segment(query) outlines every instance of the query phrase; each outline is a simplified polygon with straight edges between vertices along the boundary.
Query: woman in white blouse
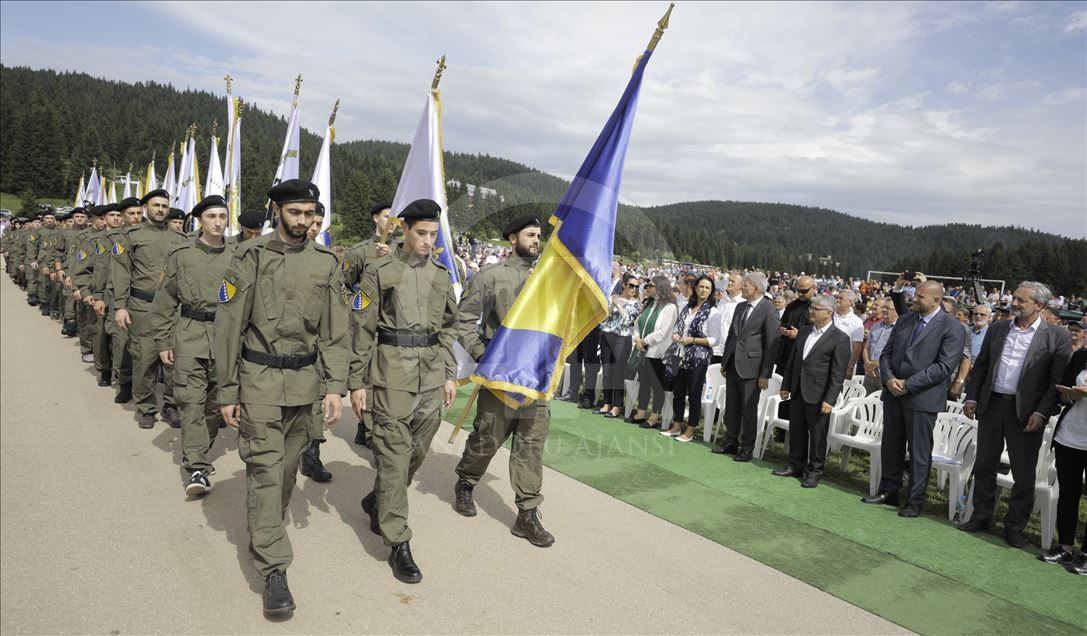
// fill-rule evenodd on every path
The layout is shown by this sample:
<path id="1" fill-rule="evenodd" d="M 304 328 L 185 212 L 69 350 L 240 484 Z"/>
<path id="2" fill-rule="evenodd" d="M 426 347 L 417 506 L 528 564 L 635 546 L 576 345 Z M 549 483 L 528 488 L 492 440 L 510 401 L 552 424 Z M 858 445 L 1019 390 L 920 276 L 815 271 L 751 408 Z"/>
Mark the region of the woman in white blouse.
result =
<path id="1" fill-rule="evenodd" d="M 657 428 L 660 423 L 660 415 L 664 402 L 664 392 L 671 389 L 671 383 L 665 376 L 662 358 L 669 345 L 677 314 L 675 295 L 667 277 L 658 274 L 645 286 L 649 301 L 634 324 L 633 343 L 635 357 L 644 354 L 637 372 L 639 387 L 635 410 L 625 421 L 646 428 Z"/>
<path id="2" fill-rule="evenodd" d="M 673 383 L 673 414 L 671 427 L 660 434 L 673 437 L 680 442 L 691 442 L 700 420 L 702 393 L 713 348 L 721 337 L 721 323 L 713 296 L 713 281 L 707 276 L 703 275 L 696 280 L 693 293 L 686 306 L 679 313 L 673 332 L 673 343 L 666 353 L 664 360 L 668 369 L 674 370 Z M 688 416 L 685 428 L 684 423 L 685 409 Z"/>

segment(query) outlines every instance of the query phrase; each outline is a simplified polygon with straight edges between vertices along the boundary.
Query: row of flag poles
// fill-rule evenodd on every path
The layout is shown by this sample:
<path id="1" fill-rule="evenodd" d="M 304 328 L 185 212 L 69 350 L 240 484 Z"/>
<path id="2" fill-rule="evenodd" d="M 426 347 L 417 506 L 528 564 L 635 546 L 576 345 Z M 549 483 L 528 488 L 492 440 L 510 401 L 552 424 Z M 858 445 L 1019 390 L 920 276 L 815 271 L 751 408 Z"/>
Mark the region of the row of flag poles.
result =
<path id="1" fill-rule="evenodd" d="M 559 386 L 564 359 L 607 314 L 616 217 L 622 172 L 644 70 L 669 21 L 674 3 L 661 19 L 644 53 L 639 56 L 622 96 L 549 222 L 555 228 L 534 270 L 478 364 L 462 350 L 457 351 L 459 379 L 476 382 L 476 392 L 485 387 L 510 407 L 552 397 Z M 450 282 L 459 301 L 462 288 L 449 221 L 442 148 L 440 79 L 446 67 L 444 55 L 440 60 L 394 196 L 391 213 L 397 217 L 415 199 L 431 199 L 441 206 L 440 229 L 433 256 L 450 271 Z M 169 154 L 162 188 L 169 192 L 174 206 L 188 213 L 203 195 L 220 194 L 227 198 L 230 215 L 229 234 L 237 234 L 241 187 L 241 125 L 245 102 L 232 94 L 232 78 L 227 74 L 227 112 L 226 161 L 220 164 L 218 139 L 213 131 L 205 185 L 201 194 L 199 165 L 195 155 L 195 124 L 187 130 L 180 153 L 180 168 L 175 177 L 174 147 Z M 332 212 L 330 147 L 335 140 L 335 120 L 340 100 L 335 101 L 311 180 L 318 186 L 325 214 L 317 241 L 329 247 Z M 272 184 L 299 177 L 300 119 L 300 92 L 302 76 L 295 78 L 294 94 L 280 159 Z M 107 184 L 94 165 L 86 184 L 81 176 L 76 205 L 116 202 L 115 180 Z M 136 195 L 158 188 L 153 157 L 146 168 L 144 180 L 136 182 Z M 130 196 L 131 173 L 124 180 L 124 197 Z M 273 230 L 270 203 L 264 233 Z"/>

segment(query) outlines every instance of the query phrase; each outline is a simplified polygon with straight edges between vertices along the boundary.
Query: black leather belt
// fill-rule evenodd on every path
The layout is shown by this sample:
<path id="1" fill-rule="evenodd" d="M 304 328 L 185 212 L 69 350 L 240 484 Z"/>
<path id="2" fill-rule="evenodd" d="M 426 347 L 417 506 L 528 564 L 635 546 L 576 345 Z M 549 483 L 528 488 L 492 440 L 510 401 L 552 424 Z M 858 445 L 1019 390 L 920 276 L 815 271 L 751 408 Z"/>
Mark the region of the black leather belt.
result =
<path id="1" fill-rule="evenodd" d="M 437 334 L 430 334 L 414 332 L 396 332 L 383 330 L 379 330 L 378 335 L 378 341 L 380 344 L 411 348 L 418 347 L 427 347 L 437 345 L 439 341 Z"/>
<path id="2" fill-rule="evenodd" d="M 242 352 L 242 358 L 248 361 L 253 362 L 274 368 L 285 369 L 300 369 L 311 365 L 315 363 L 318 357 L 317 351 L 304 355 L 286 356 L 274 355 L 262 352 L 250 350 L 243 345 Z"/>
<path id="3" fill-rule="evenodd" d="M 215 312 L 195 308 L 182 304 L 180 312 L 182 316 L 196 320 L 206 322 L 214 322 L 215 316 Z"/>
<path id="4" fill-rule="evenodd" d="M 1015 394 L 1009 394 L 999 393 L 994 391 L 990 394 L 996 398 L 1007 401 L 1015 401 Z"/>
<path id="5" fill-rule="evenodd" d="M 149 302 L 153 302 L 155 295 L 153 292 L 149 292 L 135 288 L 130 288 L 130 295 L 135 298 Z"/>

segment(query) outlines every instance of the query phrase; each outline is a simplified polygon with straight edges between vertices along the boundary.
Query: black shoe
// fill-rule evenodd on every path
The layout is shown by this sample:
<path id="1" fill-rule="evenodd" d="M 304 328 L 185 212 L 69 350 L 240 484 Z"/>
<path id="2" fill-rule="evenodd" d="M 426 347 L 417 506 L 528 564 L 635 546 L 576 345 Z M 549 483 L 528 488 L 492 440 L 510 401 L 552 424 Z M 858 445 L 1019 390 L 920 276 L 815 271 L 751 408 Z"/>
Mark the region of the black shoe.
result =
<path id="1" fill-rule="evenodd" d="M 656 429 L 660 427 L 660 423 L 652 423 L 647 419 L 638 424 L 639 428 L 646 429 Z"/>
<path id="2" fill-rule="evenodd" d="M 62 332 L 68 337 L 75 337 L 77 334 L 77 323 L 73 320 L 66 320 L 63 327 Z"/>
<path id="3" fill-rule="evenodd" d="M 194 471 L 191 476 L 185 487 L 185 493 L 189 496 L 195 496 L 204 494 L 211 490 L 212 486 L 209 479 L 200 471 Z"/>
<path id="4" fill-rule="evenodd" d="M 371 447 L 371 437 L 367 433 L 362 423 L 360 422 L 357 427 L 357 431 L 354 439 L 354 443 L 366 447 Z"/>
<path id="5" fill-rule="evenodd" d="M 101 372 L 97 381 L 97 385 L 100 387 L 107 387 L 111 386 L 112 382 L 112 374 L 110 370 Z"/>
<path id="6" fill-rule="evenodd" d="M 579 400 L 578 407 L 580 409 L 590 409 L 594 408 L 592 400 L 583 398 Z"/>
<path id="7" fill-rule="evenodd" d="M 412 584 L 419 583 L 422 579 L 421 572 L 415 562 L 410 550 L 409 542 L 404 542 L 399 544 L 393 545 L 388 560 L 393 572 L 394 577 L 401 582 Z"/>
<path id="8" fill-rule="evenodd" d="M 813 477 L 808 477 L 803 479 L 801 483 L 802 487 L 810 489 L 818 487 L 819 482 L 819 478 Z"/>
<path id="9" fill-rule="evenodd" d="M 118 404 L 129 403 L 132 399 L 132 385 L 130 381 L 129 383 L 123 383 L 119 385 L 119 389 L 113 401 Z"/>
<path id="10" fill-rule="evenodd" d="M 297 608 L 288 586 L 286 574 L 277 570 L 268 575 L 265 580 L 265 586 L 262 596 L 264 614 L 268 616 L 281 616 L 292 612 Z"/>
<path id="11" fill-rule="evenodd" d="M 898 516 L 905 518 L 915 518 L 921 516 L 921 504 L 908 503 L 898 512 Z"/>
<path id="12" fill-rule="evenodd" d="M 162 410 L 162 418 L 168 423 L 170 427 L 177 429 L 181 428 L 181 420 L 180 415 L 176 407 L 170 404 L 165 404 Z"/>
<path id="13" fill-rule="evenodd" d="M 773 470 L 772 475 L 779 477 L 794 477 L 800 479 L 803 477 L 802 473 L 798 471 L 794 471 L 794 469 L 790 467 L 786 467 L 785 469 Z"/>
<path id="14" fill-rule="evenodd" d="M 1005 528 L 1004 533 L 1005 537 L 1005 541 L 1010 547 L 1017 548 L 1024 548 L 1028 543 L 1025 537 L 1021 531 Z"/>
<path id="15" fill-rule="evenodd" d="M 1037 558 L 1042 561 L 1050 564 L 1069 565 L 1074 562 L 1074 557 L 1071 552 L 1058 545 L 1057 547 L 1042 553 Z"/>
<path id="16" fill-rule="evenodd" d="M 473 486 L 462 477 L 456 482 L 454 490 L 455 497 L 454 508 L 457 513 L 463 516 L 469 517 L 473 517 L 477 515 L 477 510 L 473 500 Z"/>
<path id="17" fill-rule="evenodd" d="M 50 316 L 51 313 L 50 308 L 50 304 L 47 302 L 41 302 L 39 305 L 40 312 L 42 316 Z"/>
<path id="18" fill-rule="evenodd" d="M 35 294 L 28 295 L 27 304 L 30 306 L 37 306 L 39 303 L 39 297 Z"/>
<path id="19" fill-rule="evenodd" d="M 632 424 L 639 425 L 647 420 L 647 418 L 634 418 L 632 413 L 632 415 L 628 416 L 624 418 L 624 422 Z"/>
<path id="20" fill-rule="evenodd" d="M 305 476 L 309 477 L 318 482 L 327 482 L 331 480 L 333 476 L 324 466 L 320 458 L 319 450 L 320 444 L 320 440 L 312 440 L 302 453 L 300 472 Z"/>
<path id="21" fill-rule="evenodd" d="M 867 497 L 862 497 L 861 502 L 868 504 L 880 505 L 899 506 L 899 497 L 898 493 L 894 493 L 878 492 L 875 496 Z"/>
<path id="22" fill-rule="evenodd" d="M 51 319 L 56 320 L 60 319 L 61 315 L 61 312 L 57 309 L 51 309 L 50 314 L 49 314 Z"/>
<path id="23" fill-rule="evenodd" d="M 710 451 L 717 454 L 727 454 L 734 455 L 737 453 L 738 449 L 737 445 L 733 444 L 720 444 L 714 446 Z"/>
<path id="24" fill-rule="evenodd" d="M 959 525 L 957 528 L 965 532 L 982 532 L 988 530 L 991 526 L 991 521 L 982 519 L 979 517 L 974 517 L 969 520 Z"/>
<path id="25" fill-rule="evenodd" d="M 752 459 L 752 451 L 744 449 L 739 449 L 733 457 L 733 461 L 740 462 L 750 462 Z"/>
<path id="26" fill-rule="evenodd" d="M 511 529 L 511 533 L 515 536 L 526 539 L 532 544 L 538 547 L 547 547 L 552 545 L 555 541 L 554 536 L 545 530 L 542 525 L 540 512 L 537 507 L 529 510 L 520 511 L 514 524 Z"/>
<path id="27" fill-rule="evenodd" d="M 156 419 L 154 414 L 149 415 L 143 415 L 139 416 L 138 427 L 142 429 L 153 429 Z"/>
<path id="28" fill-rule="evenodd" d="M 376 503 L 376 492 L 372 491 L 362 499 L 361 504 L 362 510 L 370 517 L 370 529 L 373 534 L 380 535 L 380 529 L 378 521 L 378 513 Z"/>
<path id="29" fill-rule="evenodd" d="M 1081 552 L 1080 554 L 1073 562 L 1073 563 L 1066 568 L 1069 572 L 1078 575 L 1087 576 L 1087 552 Z"/>

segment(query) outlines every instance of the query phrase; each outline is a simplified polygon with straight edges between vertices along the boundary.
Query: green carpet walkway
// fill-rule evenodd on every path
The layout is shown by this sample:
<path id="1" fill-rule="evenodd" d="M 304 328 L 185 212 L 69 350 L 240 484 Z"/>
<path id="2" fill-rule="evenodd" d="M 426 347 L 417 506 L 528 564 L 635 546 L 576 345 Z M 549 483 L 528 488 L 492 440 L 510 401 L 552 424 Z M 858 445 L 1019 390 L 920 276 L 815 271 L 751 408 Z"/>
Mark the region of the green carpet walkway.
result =
<path id="1" fill-rule="evenodd" d="M 899 519 L 894 508 L 860 504 L 861 493 L 824 482 L 815 490 L 801 489 L 795 480 L 772 477 L 768 471 L 779 466 L 758 461 L 744 464 L 711 453 L 702 443 L 683 444 L 616 419 L 602 418 L 565 402 L 553 401 L 551 432 L 545 453 L 545 464 L 557 471 L 921 634 L 1053 634 L 1087 633 L 1087 579 L 1035 560 L 1039 550 L 1013 550 L 996 535 L 971 535 L 959 531 L 944 518 Z M 690 598 L 706 611 L 730 601 L 711 590 L 676 590 L 677 597 Z M 751 611 L 787 611 L 788 599 L 768 597 L 766 605 Z M 471 388 L 465 386 L 449 415 L 459 415 Z"/>

